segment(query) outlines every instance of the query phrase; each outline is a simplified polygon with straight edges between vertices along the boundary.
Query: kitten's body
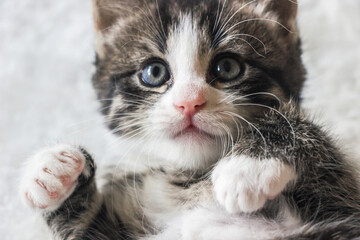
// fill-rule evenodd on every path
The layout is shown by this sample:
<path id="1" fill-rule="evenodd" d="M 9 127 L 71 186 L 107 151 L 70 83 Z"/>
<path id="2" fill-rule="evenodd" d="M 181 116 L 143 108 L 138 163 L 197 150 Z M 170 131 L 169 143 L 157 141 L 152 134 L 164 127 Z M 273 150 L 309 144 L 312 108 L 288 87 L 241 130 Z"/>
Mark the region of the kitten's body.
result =
<path id="1" fill-rule="evenodd" d="M 342 155 L 323 131 L 302 115 L 298 105 L 300 91 L 304 78 L 304 71 L 301 61 L 300 41 L 295 29 L 296 4 L 287 0 L 231 1 L 136 1 L 94 0 L 95 25 L 97 30 L 97 72 L 92 79 L 110 127 L 115 133 L 132 139 L 132 148 L 137 154 L 126 160 L 142 166 L 131 169 L 112 169 L 95 183 L 95 168 L 93 160 L 85 150 L 64 145 L 44 150 L 32 158 L 22 190 L 26 199 L 33 207 L 46 209 L 42 212 L 56 239 L 136 239 L 140 238 L 159 239 L 347 239 L 360 237 L 360 196 L 354 173 Z M 156 77 L 167 69 L 166 81 L 158 82 Z M 154 75 L 149 66 L 157 69 Z M 235 72 L 236 77 L 225 79 Z"/>

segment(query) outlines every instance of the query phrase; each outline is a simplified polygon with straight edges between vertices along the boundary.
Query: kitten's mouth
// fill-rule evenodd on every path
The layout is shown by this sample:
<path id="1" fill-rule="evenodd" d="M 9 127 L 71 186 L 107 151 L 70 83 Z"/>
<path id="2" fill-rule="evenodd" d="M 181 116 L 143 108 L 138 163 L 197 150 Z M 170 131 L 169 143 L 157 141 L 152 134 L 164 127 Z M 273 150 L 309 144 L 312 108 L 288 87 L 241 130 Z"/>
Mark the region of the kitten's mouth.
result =
<path id="1" fill-rule="evenodd" d="M 176 139 L 183 138 L 187 138 L 201 141 L 202 139 L 212 137 L 211 134 L 207 133 L 208 132 L 203 131 L 197 127 L 192 124 L 190 124 L 190 125 L 180 131 L 176 134 L 175 134 L 173 138 Z"/>

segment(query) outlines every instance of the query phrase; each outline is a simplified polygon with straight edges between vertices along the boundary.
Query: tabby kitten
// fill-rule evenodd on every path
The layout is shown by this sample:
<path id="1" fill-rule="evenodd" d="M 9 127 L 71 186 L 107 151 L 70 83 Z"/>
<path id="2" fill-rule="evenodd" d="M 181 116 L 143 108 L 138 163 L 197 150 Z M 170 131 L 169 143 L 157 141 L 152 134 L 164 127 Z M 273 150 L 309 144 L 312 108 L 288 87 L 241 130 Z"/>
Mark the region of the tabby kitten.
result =
<path id="1" fill-rule="evenodd" d="M 96 35 L 96 72 L 93 78 L 93 83 L 99 99 L 103 105 L 102 110 L 111 131 L 129 142 L 129 148 L 119 149 L 124 153 L 132 149 L 133 155 L 127 159 L 137 167 L 132 169 L 108 170 L 95 182 L 95 162 L 84 148 L 67 145 L 57 145 L 37 153 L 29 160 L 21 190 L 25 200 L 33 208 L 40 209 L 55 239 L 295 239 L 360 239 L 360 207 L 359 190 L 353 171 L 333 142 L 321 129 L 301 113 L 299 102 L 305 73 L 301 58 L 300 41 L 296 26 L 297 2 L 291 0 L 93 0 Z"/>

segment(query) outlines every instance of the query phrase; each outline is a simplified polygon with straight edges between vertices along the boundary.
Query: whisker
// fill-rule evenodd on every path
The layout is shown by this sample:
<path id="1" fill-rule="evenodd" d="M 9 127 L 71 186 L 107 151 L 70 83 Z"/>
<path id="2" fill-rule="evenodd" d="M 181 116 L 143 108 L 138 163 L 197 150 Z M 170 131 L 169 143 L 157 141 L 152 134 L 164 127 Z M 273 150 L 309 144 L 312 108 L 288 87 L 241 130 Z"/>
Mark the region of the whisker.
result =
<path id="1" fill-rule="evenodd" d="M 138 98 L 141 100 L 143 100 L 150 104 L 152 104 L 151 102 L 146 99 L 146 98 L 139 95 L 127 92 L 122 91 L 118 89 L 117 90 L 118 92 L 124 94 Z"/>
<path id="2" fill-rule="evenodd" d="M 222 39 L 220 38 L 225 35 L 227 32 L 228 31 L 223 32 L 223 31 L 228 24 L 234 17 L 235 15 L 247 6 L 259 0 L 254 0 L 245 4 L 236 11 L 232 15 L 221 27 L 218 32 L 221 34 L 215 36 L 215 38 L 214 42 L 216 42 L 216 45 L 219 45 L 218 39 Z"/>
<path id="3" fill-rule="evenodd" d="M 257 95 L 266 95 L 274 97 L 279 103 L 280 105 L 282 104 L 282 100 L 276 95 L 272 93 L 268 92 L 255 92 L 257 93 L 253 93 L 245 95 L 242 97 L 246 98 Z"/>
<path id="4" fill-rule="evenodd" d="M 239 135 L 240 131 L 238 123 L 234 118 L 234 116 L 227 114 L 227 115 L 231 117 L 236 126 L 237 134 L 236 142 L 237 141 L 240 139 Z"/>
<path id="5" fill-rule="evenodd" d="M 147 6 L 147 11 L 149 14 L 151 18 L 150 20 L 149 17 L 147 17 L 150 23 L 152 23 L 152 31 L 154 32 L 153 37 L 155 37 L 157 40 L 157 42 L 162 43 L 162 47 L 164 48 L 164 39 L 166 39 L 166 37 L 164 31 L 162 32 L 160 28 L 158 26 L 155 19 L 154 14 L 149 5 L 148 2 L 145 2 L 146 8 Z M 160 23 L 162 24 L 161 18 L 159 18 Z M 158 8 L 158 5 L 155 6 Z M 156 0 L 156 4 L 157 4 L 157 0 Z M 162 29 L 164 30 L 163 27 Z"/>
<path id="6" fill-rule="evenodd" d="M 227 113 L 234 116 L 239 118 L 245 122 L 250 126 L 256 130 L 260 135 L 264 143 L 264 154 L 266 158 L 267 155 L 267 146 L 265 137 L 263 135 L 259 129 L 253 124 L 240 115 L 232 112 L 226 111 L 223 112 L 226 113 Z"/>
<path id="7" fill-rule="evenodd" d="M 220 11 L 219 13 L 220 7 L 220 3 L 222 2 L 218 1 L 217 11 L 216 12 L 215 23 L 212 30 L 213 34 L 218 25 L 220 19 L 219 17 Z M 224 6 L 223 4 L 222 8 L 221 12 L 222 11 Z M 225 5 L 226 1 L 226 0 L 224 2 Z"/>
<path id="8" fill-rule="evenodd" d="M 275 20 L 266 18 L 249 18 L 251 19 L 246 19 L 239 22 L 233 25 L 227 30 L 224 32 L 224 36 L 226 34 L 234 28 L 239 25 L 247 22 L 256 21 L 267 21 L 272 22 L 277 24 L 283 28 L 290 33 L 295 33 L 289 29 L 285 26 L 279 22 Z"/>
<path id="9" fill-rule="evenodd" d="M 125 129 L 130 129 L 131 127 L 138 126 L 145 123 L 145 122 L 138 121 L 137 119 L 132 119 L 134 120 L 130 121 L 127 123 L 121 124 L 124 126 L 120 126 L 116 128 L 111 131 L 114 135 L 115 134 Z"/>
<path id="10" fill-rule="evenodd" d="M 236 37 L 240 36 L 244 36 L 253 38 L 262 44 L 262 45 L 264 49 L 264 54 L 266 55 L 267 53 L 267 49 L 265 43 L 258 38 L 250 34 L 240 33 L 238 34 L 234 34 L 227 36 L 222 40 L 218 43 L 220 44 L 225 41 L 229 41 L 233 39 L 241 39 Z M 262 54 L 261 56 L 263 56 Z"/>
<path id="11" fill-rule="evenodd" d="M 245 103 L 241 104 L 235 104 L 238 106 L 255 106 L 267 108 L 271 110 L 276 112 L 277 113 L 286 121 L 289 126 L 291 130 L 291 132 L 293 136 L 293 145 L 295 148 L 296 144 L 296 137 L 294 129 L 290 122 L 285 116 L 284 114 L 283 114 L 278 110 L 272 107 L 266 105 L 253 103 Z"/>
<path id="12" fill-rule="evenodd" d="M 250 46 L 255 53 L 264 58 L 265 58 L 265 55 L 264 55 L 260 53 L 254 48 L 250 42 L 242 38 L 236 37 L 232 38 L 234 39 L 237 39 L 246 43 Z M 223 39 L 218 43 L 220 44 L 228 39 L 225 38 Z"/>
<path id="13" fill-rule="evenodd" d="M 232 150 L 234 147 L 234 140 L 233 138 L 230 130 L 225 124 L 219 123 L 222 128 L 223 128 L 226 133 L 226 135 L 224 137 L 226 141 L 224 141 L 224 143 L 223 156 L 225 156 L 228 149 L 230 148 Z"/>
<path id="14" fill-rule="evenodd" d="M 163 39 L 166 39 L 165 29 L 164 28 L 161 17 L 159 9 L 158 0 L 155 0 L 156 4 L 156 7 L 159 20 L 161 26 L 162 34 Z"/>
<path id="15" fill-rule="evenodd" d="M 229 101 L 227 101 L 228 99 L 233 97 L 235 95 L 240 94 L 237 92 L 233 92 L 220 101 L 220 103 L 225 102 L 229 104 L 233 103 L 237 101 L 240 101 L 247 100 L 248 97 L 259 95 L 267 95 L 273 97 L 279 102 L 280 106 L 282 105 L 282 100 L 276 95 L 272 93 L 268 92 L 258 92 L 245 95 L 240 96 L 236 96 L 236 98 L 232 99 Z"/>

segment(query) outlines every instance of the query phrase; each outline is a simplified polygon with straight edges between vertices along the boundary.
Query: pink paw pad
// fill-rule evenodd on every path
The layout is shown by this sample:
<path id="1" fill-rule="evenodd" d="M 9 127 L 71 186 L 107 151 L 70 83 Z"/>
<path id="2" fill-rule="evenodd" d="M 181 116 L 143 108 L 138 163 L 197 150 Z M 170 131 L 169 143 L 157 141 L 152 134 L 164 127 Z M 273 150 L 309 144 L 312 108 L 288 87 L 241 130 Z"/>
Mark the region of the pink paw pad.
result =
<path id="1" fill-rule="evenodd" d="M 60 155 L 67 158 L 72 160 L 76 165 L 75 170 L 80 173 L 82 171 L 83 167 L 82 161 L 71 155 L 66 152 L 62 152 L 61 154 L 60 152 Z M 69 163 L 69 162 L 63 159 L 59 159 L 59 161 L 66 164 Z"/>
<path id="2" fill-rule="evenodd" d="M 68 186 L 72 184 L 72 181 L 71 176 L 65 175 L 64 176 L 60 176 L 59 178 L 63 186 L 66 186 L 64 187 Z"/>

